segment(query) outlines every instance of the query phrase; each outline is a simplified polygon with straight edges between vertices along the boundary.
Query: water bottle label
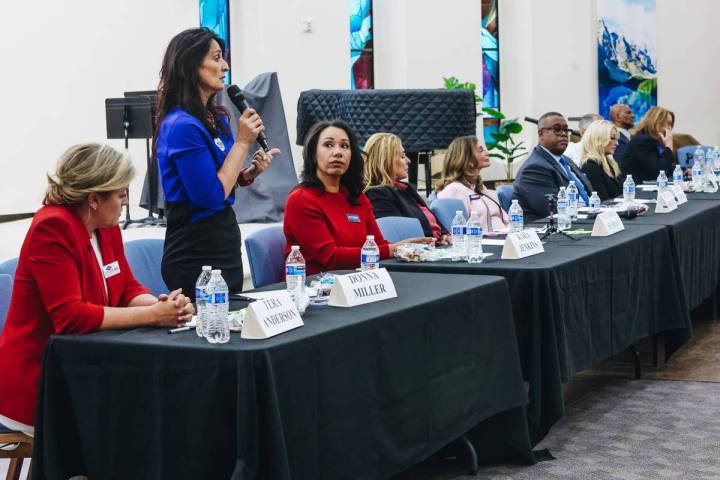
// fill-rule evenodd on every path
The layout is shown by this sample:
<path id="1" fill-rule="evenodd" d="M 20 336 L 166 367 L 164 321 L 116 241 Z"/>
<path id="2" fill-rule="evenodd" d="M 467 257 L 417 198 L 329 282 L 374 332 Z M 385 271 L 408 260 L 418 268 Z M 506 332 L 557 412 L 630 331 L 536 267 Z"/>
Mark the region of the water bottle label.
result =
<path id="1" fill-rule="evenodd" d="M 305 265 L 287 265 L 286 268 L 286 277 L 297 275 L 304 275 L 305 273 Z"/>
<path id="2" fill-rule="evenodd" d="M 199 301 L 205 300 L 206 296 L 205 294 L 205 290 L 202 288 L 196 287 L 195 292 L 196 302 Z"/>
<path id="3" fill-rule="evenodd" d="M 223 304 L 227 302 L 227 294 L 224 292 L 217 292 L 213 294 L 213 302 L 211 303 L 218 304 Z"/>
<path id="4" fill-rule="evenodd" d="M 573 193 L 569 193 L 568 196 L 568 200 L 572 201 L 577 199 L 577 194 Z"/>
<path id="5" fill-rule="evenodd" d="M 624 187 L 624 192 L 629 193 L 635 193 L 635 186 L 628 186 Z"/>
<path id="6" fill-rule="evenodd" d="M 378 255 L 370 254 L 362 254 L 361 257 L 361 262 L 362 264 L 371 263 L 378 263 L 380 259 Z"/>
<path id="7" fill-rule="evenodd" d="M 511 222 L 514 223 L 518 223 L 523 222 L 523 215 L 521 214 L 515 214 L 511 215 Z"/>
<path id="8" fill-rule="evenodd" d="M 454 236 L 458 236 L 463 235 L 464 231 L 464 227 L 459 226 L 455 226 L 453 227 L 452 228 L 452 235 Z"/>
<path id="9" fill-rule="evenodd" d="M 564 201 L 558 201 L 557 204 L 558 209 L 563 208 L 567 208 L 568 204 L 568 202 Z"/>
<path id="10" fill-rule="evenodd" d="M 468 229 L 467 227 L 468 233 L 468 235 L 472 237 L 480 237 L 482 234 L 482 228 L 480 227 L 469 227 Z"/>

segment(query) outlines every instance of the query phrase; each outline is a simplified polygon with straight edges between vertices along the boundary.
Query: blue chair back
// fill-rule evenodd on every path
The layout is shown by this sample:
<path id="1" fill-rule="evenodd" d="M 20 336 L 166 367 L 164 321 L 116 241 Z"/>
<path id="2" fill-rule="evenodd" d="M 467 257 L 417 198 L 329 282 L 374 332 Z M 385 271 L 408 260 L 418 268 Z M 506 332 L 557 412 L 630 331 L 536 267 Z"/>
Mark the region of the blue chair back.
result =
<path id="1" fill-rule="evenodd" d="M 463 201 L 456 199 L 447 199 L 437 198 L 432 204 L 430 208 L 437 219 L 449 233 L 451 230 L 452 221 L 455 216 L 456 211 L 462 211 L 466 219 L 469 217 Z"/>
<path id="2" fill-rule="evenodd" d="M 428 195 L 427 200 L 428 206 L 432 205 L 433 202 L 437 200 L 437 195 L 435 190 L 434 190 Z"/>
<path id="3" fill-rule="evenodd" d="M 0 334 L 4 325 L 9 307 L 11 297 L 12 289 L 13 278 L 8 274 L 2 273 L 0 276 Z"/>
<path id="4" fill-rule="evenodd" d="M 496 192 L 502 208 L 505 212 L 508 212 L 512 201 L 513 191 L 513 185 L 501 185 L 496 187 Z"/>
<path id="5" fill-rule="evenodd" d="M 18 257 L 13 258 L 0 263 L 0 274 L 5 274 L 9 275 L 14 280 L 15 272 L 17 267 L 18 261 Z"/>
<path id="6" fill-rule="evenodd" d="M 162 277 L 161 270 L 161 264 L 163 253 L 164 240 L 160 239 L 140 239 L 126 242 L 124 245 L 125 254 L 133 274 L 138 281 L 152 292 L 156 296 L 164 293 L 168 293 L 168 289 Z"/>
<path id="7" fill-rule="evenodd" d="M 250 267 L 253 284 L 256 288 L 282 281 L 282 276 L 285 258 L 285 250 L 286 240 L 284 235 L 282 226 L 272 226 L 254 232 L 248 235 L 244 241 L 247 256 Z"/>
<path id="8" fill-rule="evenodd" d="M 683 167 L 691 168 L 694 162 L 694 153 L 699 145 L 692 145 L 688 146 L 682 147 L 677 150 L 677 159 L 680 166 Z M 712 151 L 713 147 L 706 146 L 702 146 L 703 150 L 704 150 L 706 155 L 710 151 Z"/>
<path id="9" fill-rule="evenodd" d="M 377 219 L 377 224 L 381 231 L 383 236 L 388 242 L 393 243 L 411 238 L 424 237 L 424 233 L 419 220 L 415 218 L 391 216 Z"/>

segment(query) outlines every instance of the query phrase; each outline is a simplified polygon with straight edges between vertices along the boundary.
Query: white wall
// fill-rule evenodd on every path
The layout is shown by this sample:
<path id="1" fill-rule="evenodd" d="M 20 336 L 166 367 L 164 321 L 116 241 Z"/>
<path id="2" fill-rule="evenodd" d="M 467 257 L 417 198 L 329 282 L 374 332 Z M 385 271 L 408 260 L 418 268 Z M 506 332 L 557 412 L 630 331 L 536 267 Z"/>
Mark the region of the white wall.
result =
<path id="1" fill-rule="evenodd" d="M 53 169 L 57 158 L 71 144 L 90 141 L 106 142 L 104 98 L 121 97 L 124 91 L 156 89 L 163 52 L 171 37 L 182 29 L 198 25 L 199 19 L 198 0 L 77 0 L 71 1 L 41 0 L 36 2 L 3 2 L 3 26 L 0 30 L 0 57 L 3 63 L 0 85 L 2 112 L 0 116 L 0 162 L 3 172 L 0 176 L 0 214 L 35 211 L 39 207 L 46 182 L 45 174 Z M 137 180 L 131 188 L 131 196 L 139 196 L 139 186 L 145 171 L 145 149 L 141 140 L 135 140 L 131 152 L 138 168 Z M 109 142 L 120 147 L 123 142 Z"/>

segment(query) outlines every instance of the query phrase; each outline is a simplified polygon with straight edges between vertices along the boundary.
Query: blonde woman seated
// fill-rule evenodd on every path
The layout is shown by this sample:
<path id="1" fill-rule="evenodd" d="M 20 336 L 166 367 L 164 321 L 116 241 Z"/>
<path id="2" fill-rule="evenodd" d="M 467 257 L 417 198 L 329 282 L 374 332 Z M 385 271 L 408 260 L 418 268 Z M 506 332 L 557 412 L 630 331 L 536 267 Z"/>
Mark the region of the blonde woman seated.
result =
<path id="1" fill-rule="evenodd" d="M 394 216 L 416 218 L 420 223 L 426 237 L 433 237 L 440 244 L 448 244 L 448 233 L 440 224 L 425 202 L 411 185 L 402 181 L 408 177 L 408 168 L 409 160 L 406 155 L 400 138 L 392 133 L 375 133 L 367 141 L 365 147 L 364 179 L 365 183 L 365 194 L 371 202 L 375 218 Z"/>
<path id="2" fill-rule="evenodd" d="M 622 194 L 621 170 L 613 156 L 618 145 L 620 133 L 616 127 L 608 121 L 601 120 L 591 123 L 582 138 L 582 147 L 580 159 L 580 165 L 582 172 L 586 174 L 592 185 L 592 189 L 597 192 L 602 201 L 614 198 Z"/>
<path id="3" fill-rule="evenodd" d="M 448 198 L 463 200 L 469 216 L 471 211 L 475 211 L 482 223 L 485 231 L 492 231 L 506 228 L 509 222 L 508 214 L 501 208 L 496 192 L 485 188 L 480 173 L 482 169 L 491 165 L 488 152 L 475 136 L 465 136 L 454 139 L 449 146 L 445 158 L 442 175 L 443 179 L 436 185 L 437 198 L 441 199 Z"/>

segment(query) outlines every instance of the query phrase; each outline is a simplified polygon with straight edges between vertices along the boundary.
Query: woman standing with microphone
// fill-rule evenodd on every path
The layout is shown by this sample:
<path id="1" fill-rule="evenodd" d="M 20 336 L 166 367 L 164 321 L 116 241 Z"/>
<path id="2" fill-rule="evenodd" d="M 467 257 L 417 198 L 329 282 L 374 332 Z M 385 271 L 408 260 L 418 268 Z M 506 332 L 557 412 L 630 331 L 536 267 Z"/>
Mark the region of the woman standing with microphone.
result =
<path id="1" fill-rule="evenodd" d="M 281 152 L 277 149 L 255 152 L 250 168 L 243 168 L 244 161 L 253 143 L 264 128 L 259 115 L 251 108 L 244 110 L 238 120 L 236 140 L 231 134 L 228 112 L 215 104 L 215 95 L 224 89 L 224 80 L 229 67 L 224 58 L 225 44 L 215 33 L 206 28 L 196 28 L 183 31 L 171 40 L 164 57 L 158 91 L 158 116 L 154 148 L 158 160 L 166 203 L 167 227 L 162 264 L 162 275 L 168 287 L 180 288 L 194 299 L 194 286 L 203 264 L 220 268 L 231 292 L 241 291 L 243 282 L 240 230 L 232 207 L 235 187 L 249 185 L 270 165 L 273 156 Z"/>

